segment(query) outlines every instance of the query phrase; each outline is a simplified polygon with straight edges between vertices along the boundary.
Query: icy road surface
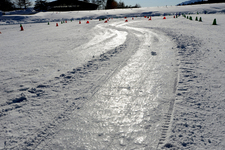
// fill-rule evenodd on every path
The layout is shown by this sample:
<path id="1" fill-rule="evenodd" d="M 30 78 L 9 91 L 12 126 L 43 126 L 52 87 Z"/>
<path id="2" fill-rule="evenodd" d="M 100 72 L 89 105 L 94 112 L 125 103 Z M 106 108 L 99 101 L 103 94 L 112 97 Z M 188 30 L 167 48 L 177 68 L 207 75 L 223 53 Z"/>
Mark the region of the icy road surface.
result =
<path id="1" fill-rule="evenodd" d="M 12 38 L 11 46 L 16 48 L 18 51 L 3 51 L 3 61 L 1 66 L 6 65 L 2 69 L 3 96 L 9 95 L 9 99 L 1 102 L 1 106 L 5 111 L 2 112 L 1 122 L 5 131 L 3 136 L 1 145 L 7 148 L 18 149 L 106 149 L 156 149 L 165 139 L 171 117 L 175 96 L 177 77 L 177 72 L 174 45 L 169 38 L 161 34 L 156 33 L 150 29 L 146 28 L 140 28 L 142 20 L 125 23 L 124 19 L 112 20 L 106 24 L 94 20 L 90 25 L 76 25 L 76 31 L 73 23 L 61 25 L 57 28 L 53 25 L 49 26 L 42 24 L 38 24 L 24 25 L 25 33 L 24 39 L 17 37 Z M 14 35 L 16 26 L 7 27 L 9 31 L 8 36 Z M 36 37 L 29 35 L 31 31 L 38 36 Z M 140 27 L 134 27 L 130 24 L 136 24 Z M 22 36 L 23 32 L 17 31 Z M 28 43 L 33 43 L 28 48 Z M 10 77 L 13 70 L 14 76 Z M 68 30 L 74 30 L 74 33 Z"/>
<path id="2" fill-rule="evenodd" d="M 0 118 L 0 149 L 75 149 L 79 150 L 100 149 L 140 149 L 153 150 L 157 149 L 224 150 L 225 144 L 225 91 L 225 60 L 225 43 L 224 39 L 225 31 L 224 3 L 189 6 L 174 6 L 149 8 L 131 9 L 103 10 L 59 13 L 55 12 L 44 12 L 33 15 L 5 15 L 0 18 Z M 182 17 L 175 18 L 167 15 L 165 19 L 153 16 L 151 22 L 142 15 L 155 15 L 174 14 L 179 12 L 186 14 L 190 19 L 191 15 L 193 20 Z M 95 19 L 103 17 L 115 17 L 106 23 Z M 71 22 L 67 20 L 83 18 L 81 25 L 76 21 Z M 68 23 L 60 24 L 57 28 L 55 23 L 66 19 Z M 23 23 L 24 31 L 20 31 L 19 23 Z M 87 18 L 96 18 L 90 21 L 90 24 L 86 24 Z M 195 17 L 202 18 L 203 22 L 195 21 Z M 213 19 L 217 19 L 217 25 L 212 25 Z M 132 20 L 131 16 L 142 16 Z M 122 17 L 128 16 L 128 23 Z M 51 25 L 46 25 L 48 20 Z"/>
<path id="3" fill-rule="evenodd" d="M 170 103 L 174 101 L 176 81 L 177 76 L 175 64 L 175 55 L 171 45 L 171 41 L 166 37 L 157 34 L 147 29 L 129 27 L 129 23 L 122 24 L 120 21 L 119 23 L 107 25 L 109 27 L 111 26 L 120 30 L 126 30 L 121 32 L 127 32 L 129 37 L 134 33 L 134 38 L 139 39 L 140 43 L 134 43 L 138 45 L 137 50 L 133 49 L 125 49 L 128 51 L 137 51 L 131 57 L 113 70 L 113 74 L 101 84 L 99 86 L 93 94 L 85 100 L 86 102 L 79 107 L 79 109 L 73 111 L 68 117 L 70 120 L 59 125 L 57 132 L 53 137 L 38 148 L 43 149 L 58 149 L 56 148 L 65 149 L 146 149 L 157 148 L 161 134 L 162 125 L 165 121 L 164 118 L 164 114 L 168 112 Z M 128 38 L 126 42 L 130 43 L 132 42 Z"/>

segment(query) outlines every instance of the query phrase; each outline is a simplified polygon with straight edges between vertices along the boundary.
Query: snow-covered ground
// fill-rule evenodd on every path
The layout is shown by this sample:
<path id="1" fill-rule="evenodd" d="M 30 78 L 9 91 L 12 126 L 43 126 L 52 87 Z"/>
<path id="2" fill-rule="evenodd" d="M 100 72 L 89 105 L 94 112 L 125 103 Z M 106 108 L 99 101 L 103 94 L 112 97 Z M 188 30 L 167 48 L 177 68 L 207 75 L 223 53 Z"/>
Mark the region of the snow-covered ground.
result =
<path id="1" fill-rule="evenodd" d="M 73 12 L 49 12 L 26 16 L 14 15 L 7 15 L 0 17 L 0 84 L 0 104 L 1 108 L 0 117 L 0 149 L 95 149 L 99 150 L 112 149 L 174 149 L 223 150 L 225 146 L 225 101 L 224 97 L 225 89 L 224 62 L 225 54 L 225 16 L 224 12 L 225 4 L 214 4 L 209 5 L 151 8 Z M 168 15 L 164 20 L 162 16 L 153 16 L 151 21 L 143 17 L 129 17 L 162 14 L 174 14 L 177 13 L 186 13 L 193 18 L 193 22 L 181 16 L 177 18 Z M 110 17 L 108 24 L 95 18 Z M 202 17 L 203 22 L 194 21 L 196 17 Z M 23 23 L 24 31 L 20 31 L 19 23 Z M 211 25 L 216 17 L 218 25 Z M 124 21 L 124 16 L 128 16 L 128 23 Z M 67 23 L 60 24 L 62 20 L 67 20 Z M 206 11 L 211 14 L 201 14 Z M 50 20 L 50 26 L 45 22 Z M 84 19 L 78 24 L 80 18 Z"/>

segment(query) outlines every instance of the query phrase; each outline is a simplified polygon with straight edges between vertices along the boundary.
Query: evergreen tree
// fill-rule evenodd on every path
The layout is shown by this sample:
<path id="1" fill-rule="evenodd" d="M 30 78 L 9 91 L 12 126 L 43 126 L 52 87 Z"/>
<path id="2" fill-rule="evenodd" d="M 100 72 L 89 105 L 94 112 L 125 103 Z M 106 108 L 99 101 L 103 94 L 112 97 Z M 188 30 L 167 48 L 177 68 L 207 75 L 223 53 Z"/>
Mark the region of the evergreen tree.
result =
<path id="1" fill-rule="evenodd" d="M 10 11 L 14 9 L 14 4 L 9 0 L 1 0 L 0 3 L 0 10 L 5 11 Z"/>
<path id="2" fill-rule="evenodd" d="M 136 8 L 141 8 L 141 5 L 139 4 L 137 4 L 133 7 Z"/>
<path id="3" fill-rule="evenodd" d="M 107 0 L 106 6 L 105 9 L 112 9 L 112 3 L 115 1 L 113 0 Z"/>

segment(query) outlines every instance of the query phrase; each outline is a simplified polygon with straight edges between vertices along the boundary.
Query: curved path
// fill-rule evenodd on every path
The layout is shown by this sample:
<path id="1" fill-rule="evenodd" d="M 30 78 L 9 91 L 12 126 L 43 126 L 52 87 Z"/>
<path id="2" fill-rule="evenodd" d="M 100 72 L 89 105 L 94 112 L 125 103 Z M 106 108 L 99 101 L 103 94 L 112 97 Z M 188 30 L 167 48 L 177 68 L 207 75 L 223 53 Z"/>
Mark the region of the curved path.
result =
<path id="1" fill-rule="evenodd" d="M 119 37 L 128 33 L 127 43 L 135 42 L 132 38 L 139 39 L 133 44 L 138 45 L 138 49 L 132 49 L 132 47 L 126 48 L 126 51 L 136 51 L 119 65 L 115 67 L 114 71 L 99 85 L 85 103 L 81 104 L 79 108 L 72 111 L 68 117 L 69 121 L 63 123 L 58 126 L 57 133 L 53 137 L 41 144 L 38 148 L 45 149 L 91 149 L 156 149 L 158 145 L 165 135 L 162 131 L 167 129 L 162 127 L 165 122 L 169 122 L 170 118 L 165 118 L 165 114 L 169 111 L 170 104 L 173 100 L 177 75 L 175 64 L 175 55 L 172 49 L 171 41 L 165 36 L 156 34 L 148 29 L 130 27 L 128 23 L 116 22 L 106 26 L 111 28 L 104 33 L 106 37 L 118 36 L 108 42 L 115 42 Z M 103 41 L 95 36 L 85 47 L 91 46 L 96 47 Z M 102 26 L 98 25 L 99 28 L 106 28 L 104 23 Z"/>
<path id="2" fill-rule="evenodd" d="M 19 140 L 18 144 L 7 147 L 13 149 L 78 149 L 76 150 L 91 149 L 101 150 L 110 149 L 157 149 L 163 144 L 166 139 L 166 135 L 170 122 L 175 94 L 177 78 L 177 71 L 175 53 L 172 48 L 174 45 L 169 38 L 161 34 L 156 33 L 147 28 L 141 28 L 141 20 L 126 23 L 116 20 L 106 24 L 98 24 L 91 30 L 93 37 L 90 41 L 68 51 L 69 58 L 73 57 L 80 60 L 81 66 L 65 73 L 34 88 L 30 88 L 27 92 L 31 94 L 32 101 L 23 106 L 29 116 L 34 115 L 37 122 L 42 125 L 32 124 L 24 127 L 20 126 L 20 134 L 28 128 L 33 129 Z M 133 24 L 140 24 L 139 27 L 132 27 Z M 76 56 L 78 51 L 80 57 Z M 22 119 L 17 120 L 22 122 Z"/>

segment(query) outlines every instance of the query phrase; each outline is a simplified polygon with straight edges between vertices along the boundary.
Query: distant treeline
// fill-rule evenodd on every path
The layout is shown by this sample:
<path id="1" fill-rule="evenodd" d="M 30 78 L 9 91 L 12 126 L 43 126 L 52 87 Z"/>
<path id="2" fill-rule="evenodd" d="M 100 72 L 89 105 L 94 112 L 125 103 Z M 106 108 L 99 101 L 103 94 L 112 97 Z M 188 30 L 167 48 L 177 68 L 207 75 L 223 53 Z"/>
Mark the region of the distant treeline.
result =
<path id="1" fill-rule="evenodd" d="M 225 3 L 225 0 L 211 0 L 205 1 L 203 0 L 201 1 L 188 4 L 178 4 L 178 6 L 185 5 L 193 5 L 204 4 L 217 3 Z"/>
<path id="2" fill-rule="evenodd" d="M 32 6 L 32 1 L 30 0 L 0 0 L 0 10 L 3 11 L 9 11 L 21 9 L 25 9 L 31 6 Z"/>

